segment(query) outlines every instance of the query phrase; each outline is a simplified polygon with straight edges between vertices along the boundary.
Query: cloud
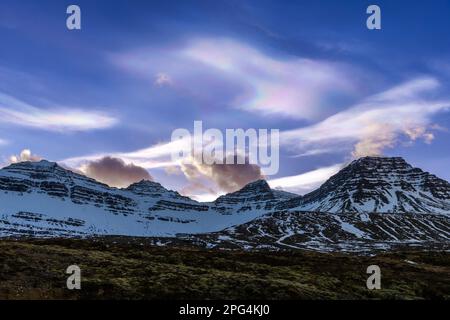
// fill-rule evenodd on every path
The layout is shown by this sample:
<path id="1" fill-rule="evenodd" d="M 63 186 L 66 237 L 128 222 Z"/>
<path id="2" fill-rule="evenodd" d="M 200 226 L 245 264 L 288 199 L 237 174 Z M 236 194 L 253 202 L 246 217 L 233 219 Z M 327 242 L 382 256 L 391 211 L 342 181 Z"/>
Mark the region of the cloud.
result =
<path id="1" fill-rule="evenodd" d="M 331 166 L 321 168 L 298 175 L 285 177 L 269 180 L 268 182 L 271 188 L 275 189 L 275 188 L 299 194 L 305 194 L 314 190 L 317 188 L 333 175 L 337 173 L 343 166 L 343 164 L 336 164 Z"/>
<path id="2" fill-rule="evenodd" d="M 345 146 L 353 149 L 353 156 L 358 157 L 368 155 L 381 155 L 384 149 L 394 147 L 403 140 L 411 142 L 421 139 L 427 143 L 431 142 L 435 136 L 431 131 L 435 128 L 432 122 L 432 117 L 439 112 L 447 111 L 450 106 L 450 101 L 441 101 L 428 98 L 427 94 L 432 93 L 439 88 L 439 82 L 432 78 L 425 77 L 412 80 L 366 99 L 361 103 L 327 118 L 319 123 L 306 127 L 283 132 L 280 135 L 282 143 L 289 145 L 304 152 L 309 152 L 313 149 L 322 150 L 338 150 Z"/>
<path id="3" fill-rule="evenodd" d="M 221 190 L 227 192 L 233 192 L 239 190 L 248 183 L 265 178 L 259 166 L 253 164 L 249 164 L 247 159 L 244 164 L 237 164 L 237 156 L 234 156 L 234 164 L 222 164 L 208 164 L 200 163 L 193 158 L 189 163 L 181 163 L 181 169 L 187 178 L 192 181 L 198 182 L 204 179 L 213 183 Z"/>
<path id="4" fill-rule="evenodd" d="M 4 123 L 50 131 L 84 131 L 96 129 L 102 129 L 110 127 L 116 124 L 118 120 L 110 116 L 97 111 L 91 111 L 79 110 L 68 107 L 60 107 L 44 109 L 29 104 L 6 94 L 0 93 L 0 123 Z"/>
<path id="5" fill-rule="evenodd" d="M 332 149 L 331 151 L 329 148 L 313 148 L 300 153 L 289 157 L 292 158 L 300 158 L 305 157 L 314 156 L 332 153 Z M 341 150 L 345 150 L 343 147 Z M 336 151 L 337 147 L 334 151 Z"/>
<path id="6" fill-rule="evenodd" d="M 248 164 L 248 158 L 243 165 L 237 164 L 216 164 L 208 165 L 200 163 L 191 158 L 186 161 L 172 160 L 172 154 L 191 147 L 190 139 L 182 139 L 164 143 L 159 143 L 148 148 L 141 149 L 133 152 L 121 153 L 99 154 L 89 155 L 71 158 L 59 161 L 69 167 L 81 168 L 83 172 L 87 172 L 84 168 L 93 162 L 97 162 L 105 157 L 114 157 L 119 158 L 126 164 L 132 164 L 148 169 L 162 168 L 167 175 L 180 175 L 186 177 L 190 183 L 181 190 L 182 193 L 189 196 L 195 196 L 197 192 L 201 191 L 205 193 L 201 198 L 204 199 L 220 195 L 222 191 L 230 192 L 235 191 L 246 185 L 248 183 L 263 178 L 263 172 L 259 166 Z"/>
<path id="7" fill-rule="evenodd" d="M 367 126 L 362 135 L 361 140 L 357 142 L 352 153 L 352 157 L 358 158 L 366 156 L 378 156 L 382 155 L 384 149 L 388 148 L 392 148 L 396 145 L 397 136 L 396 129 L 391 126 L 387 124 L 374 123 Z"/>
<path id="8" fill-rule="evenodd" d="M 93 154 L 65 159 L 60 161 L 70 167 L 79 167 L 91 161 L 95 161 L 108 156 L 122 159 L 125 163 L 129 164 L 133 163 L 146 169 L 163 168 L 174 166 L 178 166 L 178 163 L 171 160 L 171 155 L 180 151 L 181 150 L 186 150 L 187 146 L 190 146 L 190 139 L 181 139 L 173 141 L 158 143 L 149 147 L 130 152 L 113 152 Z"/>
<path id="9" fill-rule="evenodd" d="M 190 195 L 189 197 L 199 202 L 212 202 L 218 198 L 220 196 L 224 195 L 225 193 L 212 194 L 210 193 L 198 193 L 200 194 Z"/>
<path id="10" fill-rule="evenodd" d="M 208 95 L 213 100 L 217 100 L 217 96 L 221 95 L 220 101 L 225 101 L 233 107 L 263 115 L 277 115 L 299 119 L 313 119 L 322 113 L 330 100 L 336 101 L 338 97 L 352 96 L 358 93 L 354 79 L 355 71 L 347 65 L 329 61 L 292 57 L 280 57 L 270 56 L 255 48 L 234 40 L 205 38 L 194 40 L 181 47 L 168 49 L 154 48 L 144 48 L 110 56 L 113 63 L 138 77 L 149 77 L 149 71 L 157 72 L 155 66 L 167 70 L 171 77 L 164 73 L 157 76 L 157 82 L 166 83 L 174 78 L 178 89 L 182 89 L 192 92 L 195 97 Z"/>
<path id="11" fill-rule="evenodd" d="M 214 188 L 210 187 L 199 181 L 191 181 L 188 185 L 182 188 L 179 192 L 182 195 L 187 196 L 193 199 L 200 201 L 208 201 L 213 200 L 217 198 L 219 194 L 218 193 Z"/>
<path id="12" fill-rule="evenodd" d="M 439 82 L 432 78 L 418 78 L 387 90 L 364 100 L 360 103 L 325 119 L 313 125 L 288 131 L 281 132 L 281 148 L 290 148 L 297 151 L 297 157 L 312 156 L 328 153 L 347 152 L 355 157 L 382 154 L 385 149 L 394 147 L 400 143 L 412 143 L 420 139 L 429 144 L 434 138 L 433 132 L 447 130 L 432 123 L 432 118 L 435 114 L 447 110 L 450 105 L 450 101 L 438 101 L 428 98 L 428 93 L 432 96 L 439 87 Z M 210 198 L 213 191 L 228 192 L 237 190 L 249 182 L 262 178 L 263 174 L 260 167 L 249 165 L 208 165 L 196 163 L 184 164 L 172 160 L 171 155 L 190 146 L 190 139 L 161 143 L 132 152 L 122 153 L 99 154 L 67 159 L 62 162 L 72 167 L 79 167 L 88 162 L 100 159 L 107 155 L 119 158 L 128 164 L 133 163 L 146 169 L 159 168 L 171 168 L 166 170 L 167 175 L 176 173 L 178 167 L 191 184 L 183 190 L 185 194 L 198 196 L 200 191 L 203 198 Z M 302 193 L 309 191 L 331 175 L 331 171 L 323 170 L 307 176 L 300 175 L 289 179 L 274 180 L 284 187 L 293 192 Z M 300 181 L 298 185 L 289 186 L 292 181 Z M 320 179 L 314 180 L 319 173 Z"/>
<path id="13" fill-rule="evenodd" d="M 156 84 L 159 86 L 167 85 L 171 85 L 172 84 L 172 80 L 170 76 L 168 74 L 164 73 L 158 73 L 156 76 L 155 80 L 155 84 Z"/>
<path id="14" fill-rule="evenodd" d="M 17 163 L 21 162 L 30 161 L 34 162 L 42 160 L 42 159 L 40 156 L 33 154 L 32 153 L 29 149 L 23 149 L 19 155 L 14 155 L 10 156 L 9 161 L 9 163 Z"/>
<path id="15" fill-rule="evenodd" d="M 165 173 L 169 175 L 178 175 L 182 174 L 182 172 L 179 166 L 173 165 L 171 165 L 164 168 Z"/>
<path id="16" fill-rule="evenodd" d="M 236 191 L 250 182 L 264 178 L 263 172 L 259 166 L 250 164 L 247 159 L 244 164 L 214 164 L 210 165 L 199 163 L 190 157 L 187 161 L 173 161 L 171 158 L 172 153 L 184 150 L 191 144 L 188 140 L 177 140 L 170 142 L 157 144 L 148 148 L 141 149 L 133 152 L 123 153 L 112 153 L 108 155 L 98 154 L 65 159 L 60 162 L 69 167 L 79 168 L 88 175 L 84 168 L 93 162 L 97 162 L 106 156 L 119 158 L 126 164 L 133 164 L 146 169 L 151 169 L 162 168 L 167 175 L 179 175 L 183 176 L 189 180 L 189 184 L 180 190 L 181 193 L 194 198 L 199 196 L 198 192 L 202 192 L 202 201 L 216 197 L 224 192 Z"/>
<path id="17" fill-rule="evenodd" d="M 1 166 L 5 166 L 9 165 L 13 163 L 28 162 L 26 161 L 37 162 L 43 160 L 44 158 L 38 155 L 32 153 L 30 149 L 23 149 L 20 153 L 19 155 L 14 155 L 10 156 L 6 162 L 1 165 Z M 69 167 L 63 163 L 59 163 L 59 165 L 66 169 L 76 173 L 84 175 L 85 173 L 75 168 Z"/>
<path id="18" fill-rule="evenodd" d="M 90 162 L 80 168 L 85 175 L 113 187 L 126 187 L 133 183 L 143 180 L 153 180 L 153 179 L 147 170 L 133 164 L 126 164 L 122 159 L 110 157 L 105 157 L 97 161 Z"/>
<path id="19" fill-rule="evenodd" d="M 326 61 L 301 58 L 275 59 L 253 48 L 231 40 L 214 40 L 208 39 L 194 42 L 191 46 L 185 50 L 185 54 L 194 60 L 216 69 L 243 82 L 250 89 L 236 100 L 237 107 L 247 110 L 268 115 L 275 114 L 297 118 L 311 118 L 316 116 L 323 105 L 326 96 L 352 92 L 354 88 L 352 83 L 349 79 L 349 71 L 342 65 Z"/>

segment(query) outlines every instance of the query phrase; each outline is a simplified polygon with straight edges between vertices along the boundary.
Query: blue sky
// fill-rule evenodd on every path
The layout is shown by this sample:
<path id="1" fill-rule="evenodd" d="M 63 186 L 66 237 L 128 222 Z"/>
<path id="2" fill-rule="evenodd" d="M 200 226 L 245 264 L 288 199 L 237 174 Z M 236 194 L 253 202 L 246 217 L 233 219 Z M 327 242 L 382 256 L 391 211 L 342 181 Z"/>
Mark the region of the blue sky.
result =
<path id="1" fill-rule="evenodd" d="M 199 166 L 184 168 L 171 164 L 167 156 L 171 132 L 178 127 L 192 130 L 194 120 L 201 120 L 207 128 L 275 128 L 281 131 L 281 157 L 279 174 L 268 178 L 273 186 L 300 193 L 308 191 L 354 157 L 376 154 L 405 157 L 408 162 L 449 180 L 450 68 L 450 3 L 446 1 L 286 1 L 103 1 L 4 1 L 0 5 L 0 157 L 3 164 L 19 159 L 21 150 L 29 149 L 34 157 L 58 161 L 83 171 L 90 162 L 111 156 L 147 169 L 153 178 L 164 185 L 200 199 L 208 199 L 231 189 L 219 176 L 222 172 Z M 70 31 L 66 28 L 66 7 L 71 4 L 80 5 L 82 15 L 82 30 Z M 381 7 L 382 30 L 366 29 L 366 9 L 372 3 Z M 237 186 L 243 182 L 236 177 Z"/>

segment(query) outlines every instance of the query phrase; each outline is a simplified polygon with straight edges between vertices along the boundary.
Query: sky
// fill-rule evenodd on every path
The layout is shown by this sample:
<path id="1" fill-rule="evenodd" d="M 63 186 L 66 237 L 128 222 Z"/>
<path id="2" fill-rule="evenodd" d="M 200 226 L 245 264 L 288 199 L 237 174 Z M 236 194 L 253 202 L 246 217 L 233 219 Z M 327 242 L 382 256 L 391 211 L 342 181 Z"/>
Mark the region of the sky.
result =
<path id="1" fill-rule="evenodd" d="M 141 179 L 151 179 L 192 198 L 205 201 L 238 189 L 250 181 L 265 177 L 271 186 L 300 194 L 311 191 L 353 159 L 363 156 L 401 156 L 414 165 L 450 181 L 450 134 L 450 1 L 335 1 L 331 0 L 297 1 L 238 0 L 190 1 L 28 1 L 1 0 L 0 7 L 0 162 L 3 166 L 16 161 L 47 159 L 117 187 L 124 187 Z M 177 146 L 171 143 L 171 133 L 179 127 L 192 131 L 195 120 L 201 120 L 205 129 L 264 128 L 280 130 L 280 165 L 277 174 L 268 176 L 256 165 L 208 165 L 201 163 L 182 164 L 172 161 L 170 154 Z M 366 8 L 373 3 L 381 8 L 381 30 L 368 30 Z M 81 30 L 67 30 L 67 6 L 77 4 L 81 10 Z"/>

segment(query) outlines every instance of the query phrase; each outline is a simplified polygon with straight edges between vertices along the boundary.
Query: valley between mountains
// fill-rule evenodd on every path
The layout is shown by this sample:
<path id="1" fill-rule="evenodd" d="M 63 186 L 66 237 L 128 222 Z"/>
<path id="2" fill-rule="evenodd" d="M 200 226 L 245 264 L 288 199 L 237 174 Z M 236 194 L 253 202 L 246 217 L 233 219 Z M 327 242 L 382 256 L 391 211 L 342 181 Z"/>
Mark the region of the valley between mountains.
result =
<path id="1" fill-rule="evenodd" d="M 143 237 L 155 245 L 176 245 L 182 243 L 208 248 L 259 250 L 281 250 L 306 249 L 320 251 L 343 251 L 366 252 L 401 247 L 446 250 L 450 249 L 450 186 L 448 182 L 418 168 L 414 168 L 401 158 L 365 157 L 354 161 L 330 178 L 318 189 L 308 194 L 301 196 L 279 190 L 272 190 L 264 179 L 252 182 L 240 190 L 220 197 L 213 202 L 201 203 L 166 189 L 157 182 L 141 181 L 123 189 L 113 188 L 48 161 L 15 163 L 0 170 L 0 236 L 4 238 L 34 238 Z"/>

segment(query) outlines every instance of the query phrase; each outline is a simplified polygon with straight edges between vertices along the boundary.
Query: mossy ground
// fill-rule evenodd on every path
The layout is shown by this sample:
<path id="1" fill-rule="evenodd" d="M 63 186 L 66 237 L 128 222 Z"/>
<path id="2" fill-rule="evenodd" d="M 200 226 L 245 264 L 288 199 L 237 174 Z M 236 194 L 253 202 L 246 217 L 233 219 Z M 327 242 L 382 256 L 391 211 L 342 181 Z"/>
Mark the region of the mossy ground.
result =
<path id="1" fill-rule="evenodd" d="M 126 241 L 118 242 L 98 240 L 55 239 L 51 240 L 0 240 L 0 299 L 450 299 L 450 253 L 440 252 L 401 251 L 379 254 L 373 257 L 342 254 L 303 251 L 281 252 L 253 252 L 208 250 L 184 246 L 176 247 L 158 247 Z M 67 290 L 65 269 L 72 264 L 78 265 L 82 272 L 82 290 Z M 374 264 L 379 265 L 382 273 L 381 290 L 367 290 L 366 285 L 366 267 Z"/>

